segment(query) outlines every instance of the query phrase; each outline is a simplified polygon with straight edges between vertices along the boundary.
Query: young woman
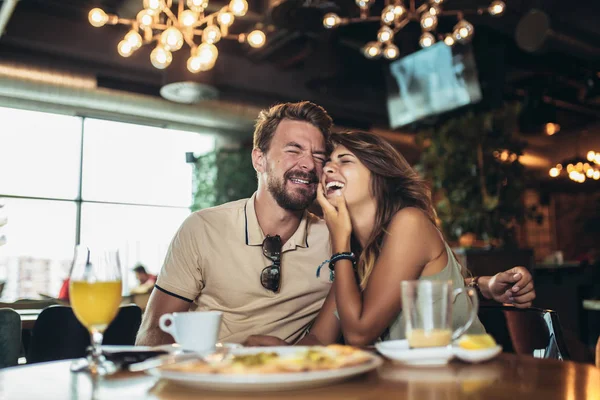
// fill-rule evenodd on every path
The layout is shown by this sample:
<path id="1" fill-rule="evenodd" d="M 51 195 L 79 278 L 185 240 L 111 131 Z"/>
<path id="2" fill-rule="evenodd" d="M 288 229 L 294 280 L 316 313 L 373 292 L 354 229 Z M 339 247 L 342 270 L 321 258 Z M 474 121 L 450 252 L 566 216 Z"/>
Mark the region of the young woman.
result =
<path id="1" fill-rule="evenodd" d="M 351 260 L 342 259 L 334 263 L 335 274 L 332 287 L 318 316 L 308 334 L 298 344 L 329 344 L 337 341 L 342 333 L 346 343 L 359 346 L 370 344 L 380 339 L 386 340 L 404 338 L 400 281 L 422 279 L 452 281 L 454 288 L 466 286 L 461 267 L 436 225 L 436 217 L 428 187 L 407 162 L 388 142 L 373 134 L 362 132 L 353 132 L 344 134 L 331 134 L 334 150 L 325 166 L 317 199 L 322 208 L 331 235 L 332 254 L 354 252 L 356 271 Z M 535 294 L 530 276 L 524 273 L 521 266 L 486 279 L 487 296 L 502 302 L 512 302 L 521 307 L 530 306 Z M 458 295 L 453 306 L 453 328 L 463 325 L 468 320 L 470 305 L 466 296 Z M 250 337 L 246 345 L 281 345 L 286 343 L 279 339 L 270 337 Z M 478 319 L 469 328 L 468 333 L 485 333 L 483 326 Z M 319 272 L 329 274 L 328 265 Z"/>

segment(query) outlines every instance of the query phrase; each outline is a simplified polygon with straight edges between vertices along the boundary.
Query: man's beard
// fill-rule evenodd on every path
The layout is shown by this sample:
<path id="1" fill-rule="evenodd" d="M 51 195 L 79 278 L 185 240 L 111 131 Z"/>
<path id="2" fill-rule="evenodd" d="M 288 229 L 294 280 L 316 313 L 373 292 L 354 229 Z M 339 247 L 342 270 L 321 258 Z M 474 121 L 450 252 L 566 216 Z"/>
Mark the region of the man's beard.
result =
<path id="1" fill-rule="evenodd" d="M 312 204 L 316 197 L 316 193 L 314 186 L 303 189 L 299 188 L 294 193 L 286 190 L 285 183 L 292 177 L 307 180 L 311 183 L 318 183 L 318 178 L 315 172 L 305 173 L 297 171 L 287 171 L 284 175 L 283 179 L 277 177 L 270 173 L 267 182 L 267 188 L 280 207 L 287 210 L 296 211 L 304 210 Z"/>

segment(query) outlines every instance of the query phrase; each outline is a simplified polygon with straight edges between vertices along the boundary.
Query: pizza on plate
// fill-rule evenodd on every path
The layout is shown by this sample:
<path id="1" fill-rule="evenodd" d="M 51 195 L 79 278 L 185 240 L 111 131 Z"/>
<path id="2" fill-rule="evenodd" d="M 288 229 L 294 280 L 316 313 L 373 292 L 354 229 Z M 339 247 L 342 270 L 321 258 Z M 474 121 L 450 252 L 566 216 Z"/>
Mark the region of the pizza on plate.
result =
<path id="1" fill-rule="evenodd" d="M 282 354 L 268 350 L 256 352 L 234 354 L 220 361 L 209 361 L 195 360 L 163 367 L 163 370 L 171 371 L 197 373 L 228 374 L 266 374 L 331 370 L 349 367 L 363 364 L 372 360 L 374 356 L 364 351 L 351 346 L 336 345 L 328 346 L 314 346 L 303 348 L 288 354 Z"/>

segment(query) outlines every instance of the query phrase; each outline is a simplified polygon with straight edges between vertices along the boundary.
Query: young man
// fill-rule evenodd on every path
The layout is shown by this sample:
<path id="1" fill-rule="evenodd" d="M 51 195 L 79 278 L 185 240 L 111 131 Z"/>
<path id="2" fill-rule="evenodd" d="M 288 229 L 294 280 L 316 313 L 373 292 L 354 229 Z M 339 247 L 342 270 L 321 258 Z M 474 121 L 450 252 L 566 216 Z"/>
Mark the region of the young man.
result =
<path id="1" fill-rule="evenodd" d="M 138 345 L 155 345 L 173 342 L 173 338 L 159 329 L 157 320 L 166 313 L 194 310 L 215 310 L 224 312 L 219 340 L 225 342 L 242 342 L 252 335 L 249 344 L 267 344 L 273 342 L 266 334 L 292 344 L 300 339 L 317 314 L 331 286 L 328 274 L 316 275 L 316 269 L 331 256 L 328 232 L 324 221 L 305 210 L 314 202 L 317 187 L 328 152 L 328 136 L 333 122 L 324 109 L 310 102 L 280 104 L 260 113 L 255 128 L 252 161 L 258 176 L 258 190 L 252 197 L 193 213 L 184 222 L 174 237 L 147 307 L 137 341 Z M 482 277 L 477 281 L 484 296 L 507 303 L 510 297 L 517 306 L 528 307 L 535 296 L 530 275 L 525 268 L 517 267 L 493 277 Z"/>

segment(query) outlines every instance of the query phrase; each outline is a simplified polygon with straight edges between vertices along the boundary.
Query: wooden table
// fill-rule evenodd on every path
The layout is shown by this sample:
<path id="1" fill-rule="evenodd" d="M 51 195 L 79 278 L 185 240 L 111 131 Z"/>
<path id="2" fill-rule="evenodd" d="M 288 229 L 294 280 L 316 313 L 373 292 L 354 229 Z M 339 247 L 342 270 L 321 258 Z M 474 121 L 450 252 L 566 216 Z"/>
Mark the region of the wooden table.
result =
<path id="1" fill-rule="evenodd" d="M 368 400 L 389 398 L 415 400 L 441 399 L 445 400 L 464 399 L 522 400 L 585 399 L 591 400 L 600 399 L 600 370 L 594 366 L 553 360 L 543 360 L 509 354 L 503 354 L 493 361 L 478 365 L 455 362 L 443 367 L 423 368 L 400 366 L 387 362 L 378 370 L 336 385 L 299 391 L 243 393 L 227 392 L 211 392 L 179 386 L 141 373 L 136 374 L 125 372 L 106 378 L 92 378 L 86 374 L 74 374 L 69 371 L 70 361 L 61 361 L 0 370 L 0 399 L 86 399 L 158 399 L 183 400 L 200 398 L 205 399 L 236 399 L 242 397 L 256 399 L 343 399 Z"/>

